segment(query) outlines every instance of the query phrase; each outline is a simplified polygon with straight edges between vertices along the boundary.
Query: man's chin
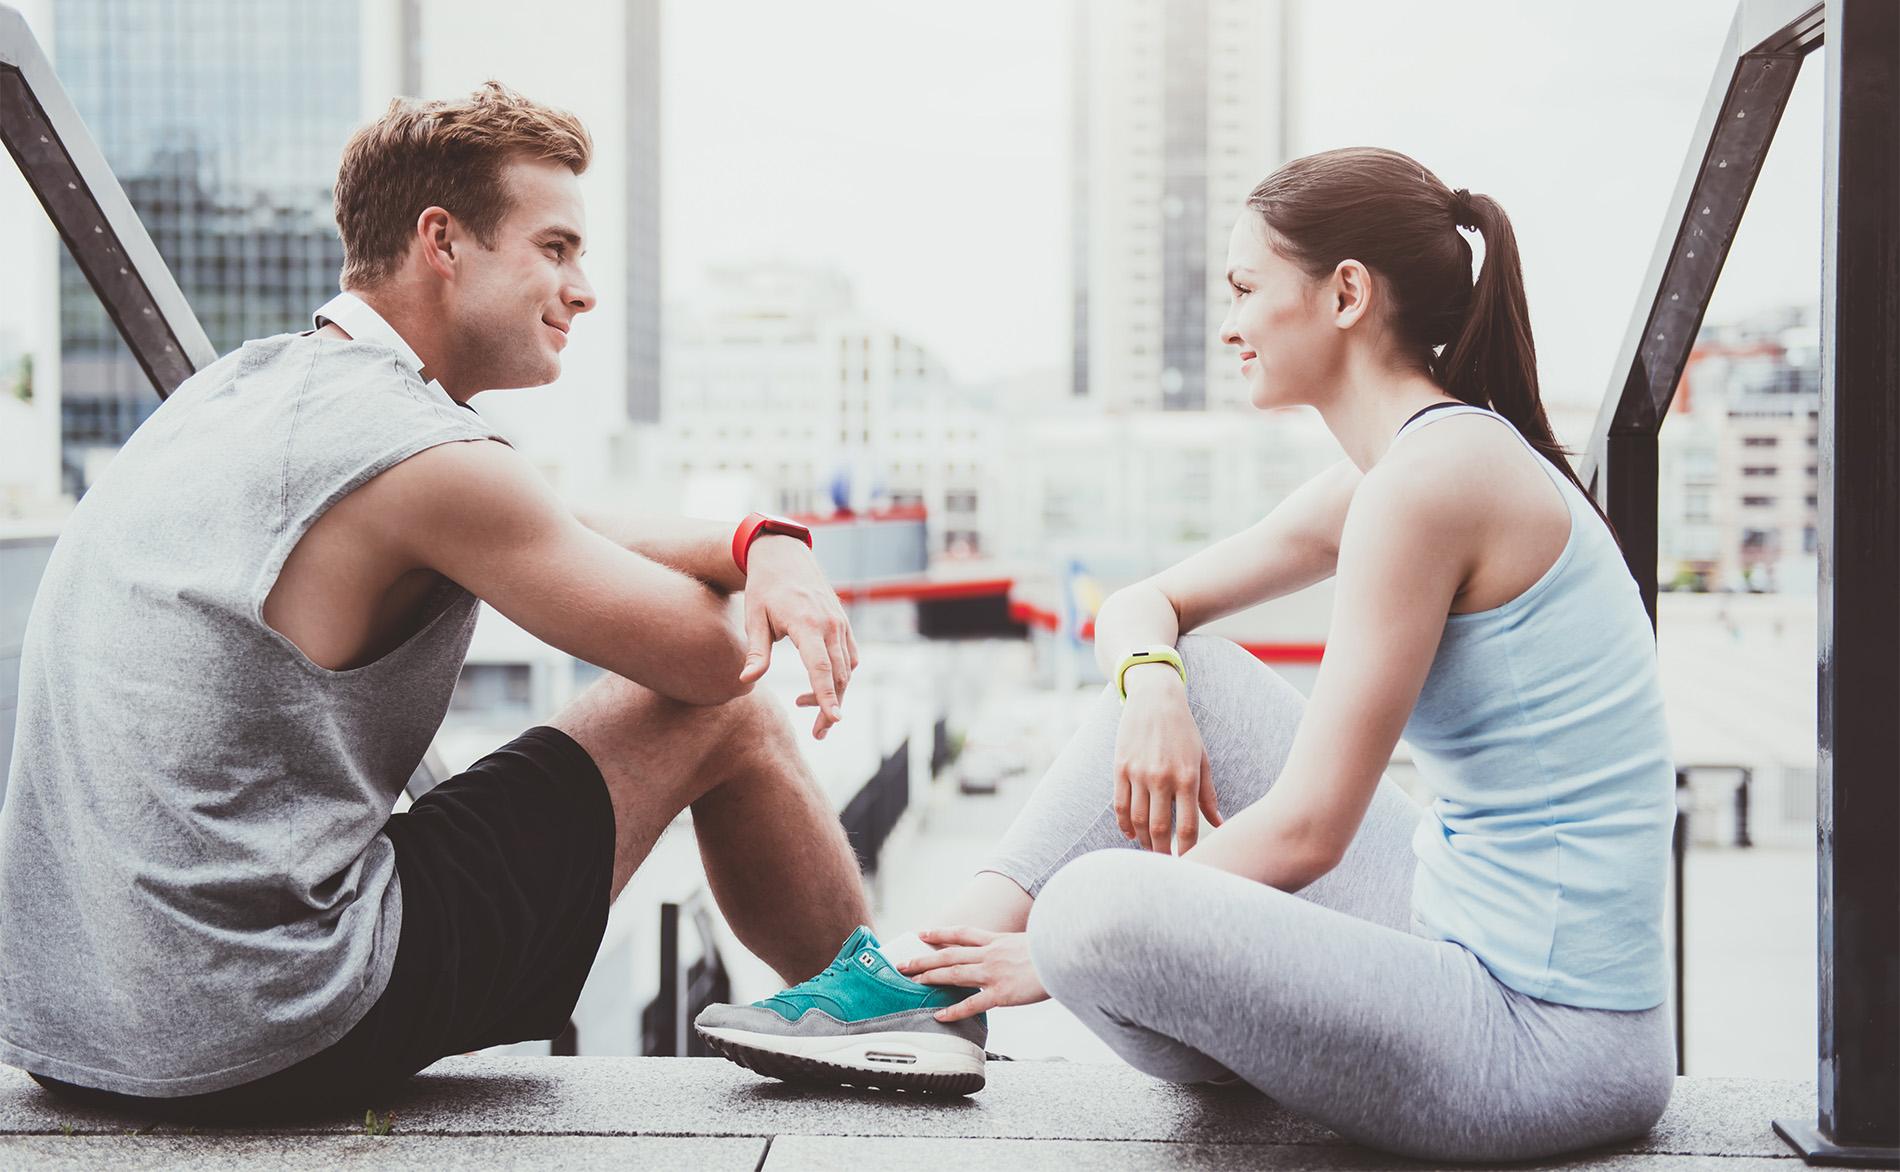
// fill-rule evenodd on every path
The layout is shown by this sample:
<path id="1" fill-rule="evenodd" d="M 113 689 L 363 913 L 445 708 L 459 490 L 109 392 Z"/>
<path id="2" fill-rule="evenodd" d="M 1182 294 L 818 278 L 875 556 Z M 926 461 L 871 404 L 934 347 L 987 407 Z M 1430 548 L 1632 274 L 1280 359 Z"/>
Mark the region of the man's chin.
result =
<path id="1" fill-rule="evenodd" d="M 546 363 L 534 368 L 511 372 L 512 381 L 498 384 L 516 389 L 526 389 L 548 385 L 557 381 L 562 372 L 559 357 L 553 357 Z"/>

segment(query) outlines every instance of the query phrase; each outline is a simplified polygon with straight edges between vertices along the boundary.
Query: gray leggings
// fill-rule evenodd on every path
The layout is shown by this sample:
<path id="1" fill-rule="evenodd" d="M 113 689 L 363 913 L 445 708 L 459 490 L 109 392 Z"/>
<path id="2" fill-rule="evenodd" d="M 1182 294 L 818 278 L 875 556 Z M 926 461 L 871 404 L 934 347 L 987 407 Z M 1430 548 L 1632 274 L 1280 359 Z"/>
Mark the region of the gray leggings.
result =
<path id="1" fill-rule="evenodd" d="M 1409 1156 L 1453 1160 L 1527 1160 L 1642 1134 L 1662 1115 L 1674 1084 L 1674 1041 L 1666 1005 L 1640 1011 L 1589 1009 L 1536 1000 L 1501 984 L 1465 946 L 1421 935 L 1409 914 L 1414 859 L 1409 838 L 1423 812 L 1394 782 L 1383 778 L 1356 837 L 1337 869 L 1295 894 L 1137 848 L 1120 834 L 1110 808 L 1113 756 L 1120 702 L 1107 690 L 1038 786 L 988 865 L 1036 897 L 1028 927 L 1032 958 L 1048 991 L 1136 1068 L 1161 1079 L 1191 1083 L 1231 1072 L 1274 1099 L 1356 1142 Z M 1261 798 L 1282 770 L 1305 704 L 1298 690 L 1229 641 L 1194 634 L 1181 639 L 1190 706 L 1209 754 L 1220 813 L 1228 816 Z"/>

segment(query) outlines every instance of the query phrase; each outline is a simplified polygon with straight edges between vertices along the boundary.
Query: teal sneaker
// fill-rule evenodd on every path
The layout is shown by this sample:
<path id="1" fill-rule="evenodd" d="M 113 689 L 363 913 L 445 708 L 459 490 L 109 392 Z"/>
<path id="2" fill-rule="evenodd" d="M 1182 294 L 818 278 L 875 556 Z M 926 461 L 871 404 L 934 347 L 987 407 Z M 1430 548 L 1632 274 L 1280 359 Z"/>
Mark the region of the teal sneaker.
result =
<path id="1" fill-rule="evenodd" d="M 818 975 L 750 1006 L 718 1004 L 708 1006 L 695 1018 L 696 1031 L 715 1052 L 760 1074 L 783 1080 L 957 1095 L 971 1094 L 985 1086 L 986 1015 L 951 1023 L 936 1021 L 935 1012 L 971 996 L 976 990 L 922 985 L 904 976 L 881 954 L 876 937 L 862 925 L 847 939 L 834 961 Z"/>

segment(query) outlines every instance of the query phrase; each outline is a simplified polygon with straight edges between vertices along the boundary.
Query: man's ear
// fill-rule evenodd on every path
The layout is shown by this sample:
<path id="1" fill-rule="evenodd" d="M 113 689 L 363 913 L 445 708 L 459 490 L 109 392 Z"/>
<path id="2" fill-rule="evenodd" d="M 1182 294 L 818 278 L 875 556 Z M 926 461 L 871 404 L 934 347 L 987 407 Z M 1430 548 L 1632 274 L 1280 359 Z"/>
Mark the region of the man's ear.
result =
<path id="1" fill-rule="evenodd" d="M 1347 328 L 1364 319 L 1369 312 L 1373 291 L 1369 270 L 1362 263 L 1352 259 L 1345 259 L 1337 265 L 1332 277 L 1333 319 L 1338 328 Z"/>
<path id="2" fill-rule="evenodd" d="M 452 279 L 454 275 L 454 238 L 458 227 L 452 215 L 441 207 L 432 205 L 421 212 L 416 222 L 415 234 L 425 262 L 435 274 L 445 279 Z"/>

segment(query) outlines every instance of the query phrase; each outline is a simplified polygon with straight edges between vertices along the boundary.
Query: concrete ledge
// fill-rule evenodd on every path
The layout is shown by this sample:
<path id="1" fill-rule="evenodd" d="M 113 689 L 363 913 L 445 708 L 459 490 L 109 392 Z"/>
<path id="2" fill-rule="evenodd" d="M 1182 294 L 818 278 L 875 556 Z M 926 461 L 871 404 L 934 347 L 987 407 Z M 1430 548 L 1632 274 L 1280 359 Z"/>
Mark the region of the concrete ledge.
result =
<path id="1" fill-rule="evenodd" d="M 172 1126 L 66 1105 L 16 1070 L 0 1067 L 0 1166 L 126 1167 L 175 1162 L 211 1168 L 272 1165 L 285 1169 L 364 1165 L 440 1169 L 459 1166 L 656 1164 L 717 1168 L 832 1167 L 865 1159 L 919 1165 L 1124 1169 L 1160 1165 L 1213 1169 L 1263 1166 L 1332 1169 L 1418 1168 L 1420 1164 L 1368 1151 L 1250 1091 L 1159 1084 L 1124 1066 L 1053 1062 L 993 1063 L 986 1091 L 962 1101 L 792 1087 L 763 1079 L 717 1059 L 471 1057 L 443 1060 L 415 1079 L 405 1096 L 365 1106 L 397 1112 L 392 1136 L 365 1137 L 361 1113 L 276 1126 L 199 1130 L 187 1136 Z M 1795 1157 L 1770 1129 L 1776 1117 L 1813 1118 L 1816 1108 L 1812 1083 L 1687 1078 L 1679 1080 L 1670 1109 L 1650 1133 L 1633 1142 L 1587 1152 L 1557 1166 L 1581 1169 L 1688 1168 L 1722 1156 L 1725 1172 L 1769 1167 L 1788 1172 Z"/>
<path id="2" fill-rule="evenodd" d="M 0 1165 L 10 1169 L 74 1170 L 174 1168 L 185 1167 L 213 1172 L 251 1172 L 263 1168 L 292 1172 L 304 1170 L 359 1169 L 399 1172 L 449 1172 L 456 1169 L 612 1169 L 616 1172 L 642 1168 L 694 1169 L 709 1172 L 757 1172 L 769 1141 L 756 1138 L 557 1136 L 354 1137 L 293 1135 L 260 1137 L 196 1135 L 0 1137 Z"/>
<path id="3" fill-rule="evenodd" d="M 1324 1172 L 1377 1172 L 1425 1169 L 1433 1165 L 1351 1146 L 1112 1142 L 1047 1140 L 924 1139 L 781 1136 L 773 1140 L 764 1168 L 773 1172 L 823 1172 L 846 1167 L 1050 1169 L 1054 1172 L 1124 1172 L 1160 1168 L 1190 1172 L 1250 1172 L 1262 1168 Z M 1711 1167 L 1711 1156 L 1614 1153 L 1585 1156 L 1555 1164 L 1456 1165 L 1460 1172 L 1555 1167 L 1574 1172 L 1702 1172 Z M 1721 1159 L 1720 1172 L 1794 1172 L 1802 1167 L 1798 1160 L 1747 1156 Z"/>

